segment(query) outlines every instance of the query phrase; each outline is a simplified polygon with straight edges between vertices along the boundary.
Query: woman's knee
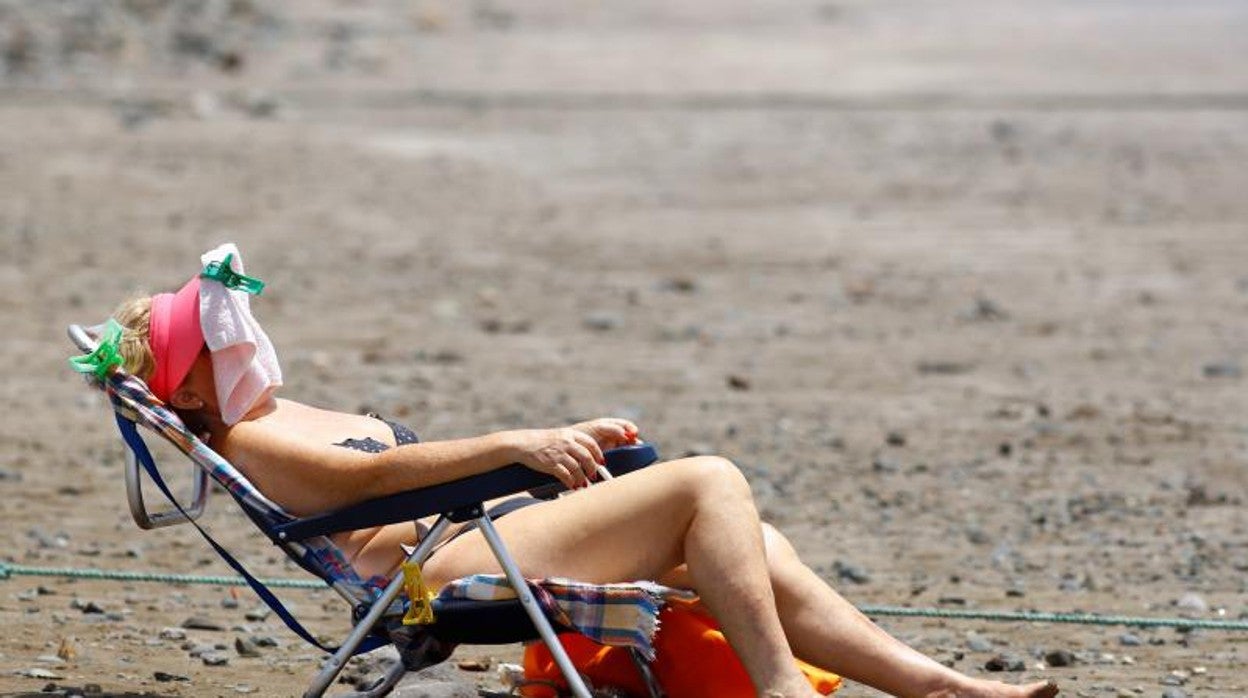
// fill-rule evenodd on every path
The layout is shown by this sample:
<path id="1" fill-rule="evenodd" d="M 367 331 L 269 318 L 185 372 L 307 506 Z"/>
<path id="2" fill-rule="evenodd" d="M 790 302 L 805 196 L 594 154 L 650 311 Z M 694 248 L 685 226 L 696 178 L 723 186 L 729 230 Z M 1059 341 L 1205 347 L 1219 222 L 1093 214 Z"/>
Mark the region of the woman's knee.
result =
<path id="1" fill-rule="evenodd" d="M 673 470 L 681 484 L 692 494 L 698 496 L 722 496 L 735 494 L 750 497 L 750 489 L 748 481 L 738 467 L 730 460 L 717 456 L 697 456 L 674 461 L 664 464 Z"/>

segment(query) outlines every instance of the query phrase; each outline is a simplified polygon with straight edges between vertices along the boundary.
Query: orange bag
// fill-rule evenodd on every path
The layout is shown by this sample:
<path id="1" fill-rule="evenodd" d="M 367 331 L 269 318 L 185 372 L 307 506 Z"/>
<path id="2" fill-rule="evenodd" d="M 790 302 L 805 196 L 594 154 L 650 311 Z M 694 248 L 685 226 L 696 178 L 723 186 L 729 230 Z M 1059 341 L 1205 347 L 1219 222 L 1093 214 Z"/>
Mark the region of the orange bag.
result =
<path id="1" fill-rule="evenodd" d="M 711 617 L 685 608 L 669 605 L 659 615 L 661 629 L 655 636 L 656 659 L 652 666 L 656 679 L 670 698 L 755 698 L 756 692 L 740 661 Z M 597 687 L 616 687 L 638 697 L 648 696 L 648 692 L 626 648 L 599 645 L 579 634 L 562 634 L 560 638 L 575 666 Z M 525 679 L 552 682 L 566 689 L 566 684 L 545 644 L 539 642 L 528 645 L 524 655 Z M 841 677 L 798 660 L 798 665 L 817 692 L 828 696 L 841 686 Z M 527 685 L 519 693 L 527 698 L 554 698 L 556 692 L 547 685 Z"/>

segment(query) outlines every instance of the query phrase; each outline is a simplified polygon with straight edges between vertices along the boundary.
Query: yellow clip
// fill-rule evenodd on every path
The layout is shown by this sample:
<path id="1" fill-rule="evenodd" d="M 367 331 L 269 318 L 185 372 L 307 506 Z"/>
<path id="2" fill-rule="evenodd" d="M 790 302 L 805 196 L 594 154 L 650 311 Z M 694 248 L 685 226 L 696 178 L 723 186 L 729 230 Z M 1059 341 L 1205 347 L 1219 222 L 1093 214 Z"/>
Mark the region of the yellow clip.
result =
<path id="1" fill-rule="evenodd" d="M 419 565 L 412 563 L 404 563 L 401 568 L 404 580 L 404 590 L 410 600 L 409 608 L 402 621 L 403 625 L 425 625 L 435 623 L 435 618 L 432 606 L 434 595 L 425 584 Z"/>

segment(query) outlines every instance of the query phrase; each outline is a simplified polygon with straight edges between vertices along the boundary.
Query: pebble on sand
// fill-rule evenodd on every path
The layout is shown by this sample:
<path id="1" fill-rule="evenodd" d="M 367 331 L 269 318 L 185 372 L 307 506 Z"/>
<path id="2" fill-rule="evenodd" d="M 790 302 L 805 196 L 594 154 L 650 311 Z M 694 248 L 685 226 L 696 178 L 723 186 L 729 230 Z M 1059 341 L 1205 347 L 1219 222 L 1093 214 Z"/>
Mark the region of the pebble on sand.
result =
<path id="1" fill-rule="evenodd" d="M 1000 672 L 1004 671 L 1013 672 L 1020 672 L 1026 670 L 1026 662 L 1023 658 L 1009 654 L 999 654 L 989 659 L 984 665 L 984 670 L 992 672 Z"/>

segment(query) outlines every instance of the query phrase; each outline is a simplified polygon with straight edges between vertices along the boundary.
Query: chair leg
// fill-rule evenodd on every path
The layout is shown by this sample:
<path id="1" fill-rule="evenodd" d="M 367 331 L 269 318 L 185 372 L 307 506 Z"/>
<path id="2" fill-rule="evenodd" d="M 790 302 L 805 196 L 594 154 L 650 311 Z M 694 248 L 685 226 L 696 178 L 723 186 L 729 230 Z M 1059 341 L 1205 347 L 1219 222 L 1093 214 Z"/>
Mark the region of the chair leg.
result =
<path id="1" fill-rule="evenodd" d="M 345 694 L 339 698 L 380 698 L 389 694 L 397 685 L 406 673 L 406 668 L 401 660 L 398 660 L 386 670 L 379 683 L 364 691 Z"/>
<path id="2" fill-rule="evenodd" d="M 510 555 L 488 516 L 482 516 L 476 521 L 524 608 L 568 683 L 569 688 L 576 698 L 592 698 L 591 694 L 559 640 L 552 626 L 534 597 L 514 560 Z"/>
<path id="3" fill-rule="evenodd" d="M 380 597 L 374 601 L 368 612 L 354 627 L 337 651 L 329 657 L 304 694 L 304 698 L 320 698 L 333 682 L 353 655 L 355 650 L 387 611 L 403 590 L 403 575 L 395 575 Z M 435 523 L 426 536 L 408 558 L 409 562 L 422 564 L 428 557 L 450 522 L 446 517 L 440 517 Z"/>
<path id="4" fill-rule="evenodd" d="M 643 682 L 646 686 L 649 694 L 649 698 L 666 698 L 666 695 L 659 684 L 651 666 L 649 661 L 636 648 L 630 648 L 629 655 L 642 678 Z"/>

